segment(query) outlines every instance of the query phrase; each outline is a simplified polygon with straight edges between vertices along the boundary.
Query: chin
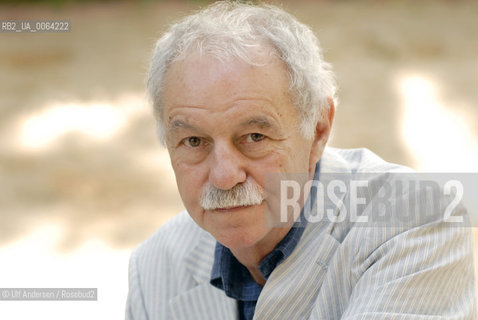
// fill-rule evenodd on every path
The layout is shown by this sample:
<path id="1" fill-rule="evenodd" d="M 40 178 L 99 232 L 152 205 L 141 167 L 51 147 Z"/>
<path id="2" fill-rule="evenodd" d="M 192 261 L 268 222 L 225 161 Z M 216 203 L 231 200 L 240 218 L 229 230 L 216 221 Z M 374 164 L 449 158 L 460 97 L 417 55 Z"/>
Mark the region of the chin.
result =
<path id="1" fill-rule="evenodd" d="M 265 236 L 261 234 L 259 235 L 245 235 L 242 233 L 231 232 L 231 234 L 227 235 L 222 235 L 215 237 L 217 241 L 226 247 L 230 249 L 248 248 L 252 247 L 262 240 Z"/>
<path id="2" fill-rule="evenodd" d="M 219 243 L 231 249 L 235 249 L 252 247 L 264 239 L 268 232 L 265 228 L 257 225 L 250 226 L 246 226 L 223 228 L 209 231 Z"/>

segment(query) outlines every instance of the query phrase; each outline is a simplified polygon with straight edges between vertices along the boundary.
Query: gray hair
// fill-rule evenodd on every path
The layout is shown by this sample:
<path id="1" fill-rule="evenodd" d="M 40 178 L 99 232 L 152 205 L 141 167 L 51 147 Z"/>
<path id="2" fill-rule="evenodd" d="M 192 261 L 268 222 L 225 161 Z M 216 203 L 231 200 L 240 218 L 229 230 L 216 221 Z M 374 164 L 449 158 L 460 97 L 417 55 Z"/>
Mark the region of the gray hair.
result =
<path id="1" fill-rule="evenodd" d="M 271 48 L 284 63 L 289 73 L 289 93 L 294 105 L 298 107 L 300 114 L 300 132 L 307 139 L 314 137 L 316 124 L 327 112 L 329 108 L 328 98 L 335 99 L 336 86 L 334 76 L 330 64 L 324 61 L 317 38 L 309 28 L 281 9 L 270 5 L 254 5 L 246 3 L 220 1 L 195 14 L 185 17 L 171 27 L 157 42 L 152 56 L 147 83 L 148 94 L 153 106 L 156 119 L 158 136 L 162 143 L 165 144 L 165 131 L 162 116 L 162 90 L 165 74 L 172 63 L 185 58 L 194 50 L 201 54 L 205 52 L 214 56 L 222 61 L 229 58 L 238 58 L 250 64 L 254 64 L 254 48 Z"/>

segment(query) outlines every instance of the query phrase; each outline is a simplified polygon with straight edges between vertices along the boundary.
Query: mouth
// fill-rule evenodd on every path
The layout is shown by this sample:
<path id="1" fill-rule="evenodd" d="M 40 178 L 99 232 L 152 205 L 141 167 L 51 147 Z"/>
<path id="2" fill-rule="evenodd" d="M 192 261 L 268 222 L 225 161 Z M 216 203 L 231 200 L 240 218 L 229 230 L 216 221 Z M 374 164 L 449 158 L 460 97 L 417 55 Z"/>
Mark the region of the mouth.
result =
<path id="1" fill-rule="evenodd" d="M 251 205 L 245 205 L 241 206 L 227 207 L 221 208 L 217 208 L 210 211 L 223 212 L 232 212 L 244 209 L 251 207 L 253 206 Z"/>

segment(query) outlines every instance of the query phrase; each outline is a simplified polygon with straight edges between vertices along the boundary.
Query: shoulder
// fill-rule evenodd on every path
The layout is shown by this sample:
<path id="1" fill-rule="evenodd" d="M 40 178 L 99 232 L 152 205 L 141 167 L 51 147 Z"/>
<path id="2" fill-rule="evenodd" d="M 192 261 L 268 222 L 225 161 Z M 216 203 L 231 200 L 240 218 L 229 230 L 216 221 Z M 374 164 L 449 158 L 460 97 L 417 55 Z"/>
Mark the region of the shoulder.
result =
<path id="1" fill-rule="evenodd" d="M 212 237 L 192 220 L 187 212 L 183 211 L 163 225 L 158 230 L 142 243 L 132 252 L 129 263 L 129 289 L 126 313 L 128 319 L 162 319 L 171 318 L 169 301 L 180 293 L 184 292 L 195 285 L 196 264 L 200 262 L 196 260 L 192 262 L 186 258 L 195 257 L 194 250 L 213 250 L 213 241 L 207 241 Z M 208 248 L 199 248 L 203 243 Z"/>
<path id="2" fill-rule="evenodd" d="M 367 149 L 345 149 L 327 148 L 324 152 L 323 158 L 325 163 L 326 170 L 322 170 L 321 163 L 321 181 L 325 184 L 336 181 L 342 182 L 344 194 L 339 200 L 327 202 L 328 198 L 323 201 L 336 208 L 337 217 L 331 228 L 333 237 L 341 242 L 347 237 L 356 236 L 352 244 L 357 244 L 356 249 L 361 251 L 367 248 L 373 250 L 392 239 L 395 244 L 399 234 L 407 234 L 433 226 L 435 232 L 441 231 L 446 226 L 454 226 L 456 230 L 468 225 L 468 217 L 461 203 L 455 206 L 452 215 L 452 221 L 462 221 L 457 224 L 449 223 L 447 211 L 454 197 L 444 193 L 440 184 L 432 180 L 433 176 L 418 173 L 407 167 L 387 162 Z M 341 202 L 347 207 L 339 210 Z M 370 248 L 362 243 L 370 244 Z"/>

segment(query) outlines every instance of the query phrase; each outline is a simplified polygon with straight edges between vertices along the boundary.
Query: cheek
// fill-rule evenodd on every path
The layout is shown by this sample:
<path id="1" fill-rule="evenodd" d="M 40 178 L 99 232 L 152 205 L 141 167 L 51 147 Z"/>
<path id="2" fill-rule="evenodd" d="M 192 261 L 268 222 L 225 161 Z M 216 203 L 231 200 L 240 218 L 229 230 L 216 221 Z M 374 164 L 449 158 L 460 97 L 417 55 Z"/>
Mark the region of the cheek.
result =
<path id="1" fill-rule="evenodd" d="M 300 137 L 298 137 L 293 143 L 293 144 L 289 146 L 289 150 L 287 153 L 288 159 L 287 161 L 289 166 L 288 171 L 296 173 L 307 173 L 309 168 L 309 162 L 311 153 L 311 149 L 309 145 L 309 141 L 306 140 Z M 300 145 L 302 147 L 296 147 Z"/>
<path id="2" fill-rule="evenodd" d="M 307 152 L 303 148 L 299 148 L 288 145 L 284 145 L 279 148 L 274 150 L 268 158 L 268 162 L 265 167 L 266 172 L 281 172 L 298 173 L 302 172 L 307 171 L 308 167 L 308 162 L 309 158 Z"/>
<path id="3" fill-rule="evenodd" d="M 193 209 L 194 206 L 198 205 L 199 199 L 205 182 L 204 175 L 202 168 L 194 166 L 194 167 L 186 165 L 177 162 L 173 164 L 173 168 L 175 173 L 178 189 L 181 197 L 187 209 Z"/>

